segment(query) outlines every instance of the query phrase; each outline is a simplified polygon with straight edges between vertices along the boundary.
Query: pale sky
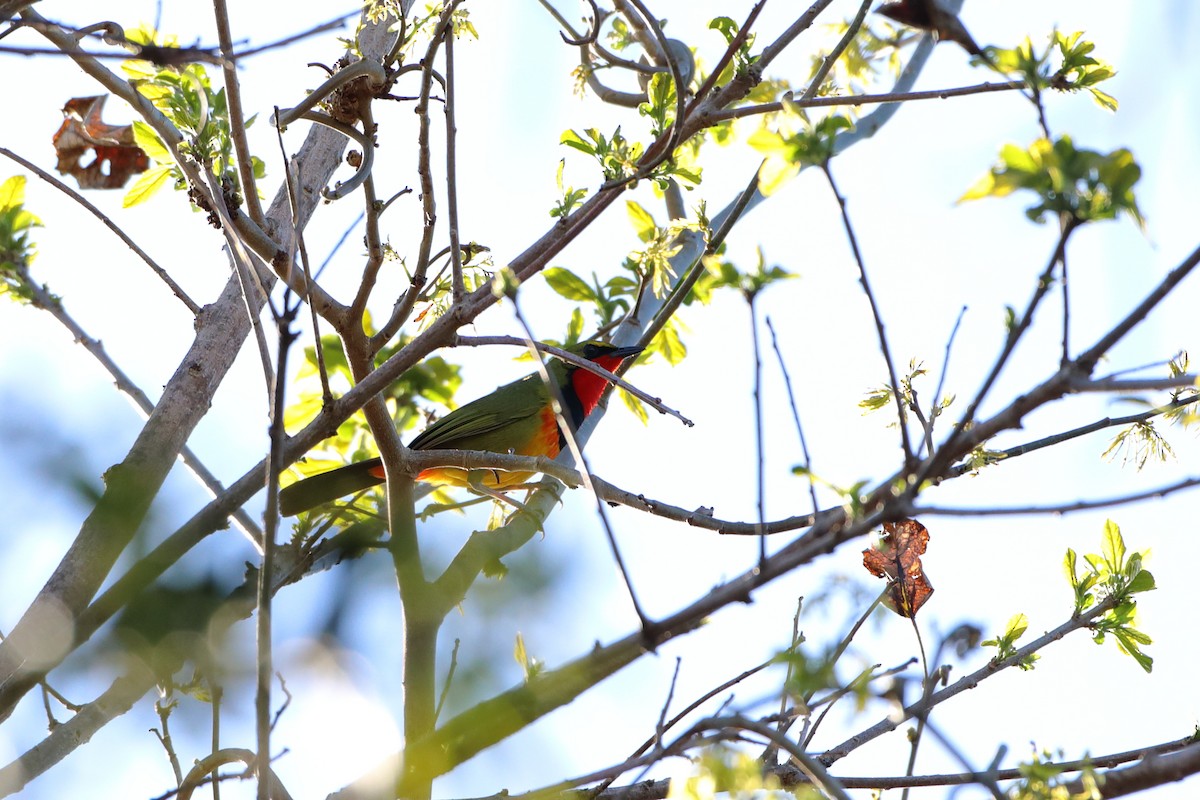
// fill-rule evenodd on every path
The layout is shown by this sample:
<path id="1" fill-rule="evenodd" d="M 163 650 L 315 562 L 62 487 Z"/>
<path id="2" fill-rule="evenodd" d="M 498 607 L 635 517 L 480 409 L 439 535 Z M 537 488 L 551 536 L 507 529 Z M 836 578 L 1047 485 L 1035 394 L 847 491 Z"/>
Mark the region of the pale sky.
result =
<path id="1" fill-rule="evenodd" d="M 1154 638 L 1152 676 L 1109 643 L 1098 649 L 1083 632 L 1046 651 L 1035 672 L 1004 674 L 938 709 L 935 721 L 980 769 L 1006 744 L 1009 767 L 1035 744 L 1074 757 L 1120 751 L 1188 735 L 1200 719 L 1193 674 L 1199 651 L 1189 610 L 1196 500 L 1186 492 L 1161 501 L 1059 517 L 927 518 L 933 541 L 924 562 L 937 591 L 920 617 L 926 645 L 965 620 L 994 636 L 1013 613 L 1030 616 L 1030 639 L 1070 616 L 1070 592 L 1061 570 L 1063 551 L 1097 552 L 1105 518 L 1119 522 L 1130 549 L 1147 550 L 1160 590 L 1142 597 L 1140 627 Z M 917 388 L 931 396 L 955 318 L 967 306 L 945 384 L 959 412 L 996 356 L 1006 303 L 1022 307 L 1054 245 L 1055 227 L 1026 221 L 1024 196 L 955 205 L 1008 141 L 1026 145 L 1038 135 L 1032 107 L 1014 93 L 917 102 L 835 162 L 899 367 L 917 358 L 932 372 Z M 1137 196 L 1148 225 L 1143 233 L 1127 219 L 1090 226 L 1072 241 L 1073 340 L 1080 349 L 1124 314 L 1196 246 L 1198 12 L 1191 3 L 972 1 L 962 17 L 980 44 L 1013 45 L 1029 34 L 1040 47 L 1051 29 L 1083 30 L 1120 74 L 1103 87 L 1122 104 L 1112 115 L 1081 94 L 1048 100 L 1051 129 L 1100 152 L 1128 146 L 1144 169 Z M 481 40 L 458 45 L 460 209 L 464 239 L 487 244 L 500 266 L 550 227 L 556 164 L 566 157 L 566 182 L 593 190 L 600 183 L 592 164 L 557 143 L 566 128 L 644 132 L 641 119 L 571 95 L 573 58 L 538 3 L 467 3 Z M 899 449 L 887 413 L 863 417 L 856 403 L 887 378 L 835 204 L 819 173 L 807 171 L 749 216 L 730 239 L 729 257 L 751 270 L 757 251 L 801 277 L 767 290 L 758 306 L 778 330 L 817 473 L 836 486 L 883 479 L 897 467 Z M 704 630 L 662 648 L 528 731 L 484 753 L 434 786 L 438 798 L 521 791 L 620 761 L 652 731 L 680 656 L 675 709 L 785 645 L 798 595 L 811 605 L 801 625 L 816 650 L 835 639 L 860 608 L 843 595 L 823 606 L 816 599 L 840 575 L 877 592 L 860 565 L 862 543 L 852 544 L 762 590 L 752 606 L 725 609 Z M 68 462 L 91 484 L 126 451 L 141 422 L 93 360 L 46 314 L 0 304 L 0 405 L 11 522 L 0 570 L 0 630 L 7 633 L 57 563 L 89 509 L 63 487 L 32 494 Z M 324 797 L 400 747 L 399 605 L 382 557 L 345 576 L 329 572 L 279 595 L 278 657 L 294 699 L 274 739 L 289 751 L 275 767 L 295 797 Z M 631 380 L 697 421 L 694 429 L 654 414 L 646 429 L 616 403 L 587 451 L 594 472 L 624 488 L 682 507 L 713 506 L 721 518 L 754 520 L 755 494 L 749 324 L 745 303 L 732 293 L 682 313 L 690 356 L 675 369 L 659 363 L 631 372 Z M 522 680 L 511 654 L 515 633 L 551 668 L 635 629 L 636 622 L 587 498 L 577 491 L 517 561 L 541 562 L 570 576 L 565 584 L 522 600 L 516 578 L 484 589 L 508 598 L 510 615 L 486 617 L 486 601 L 472 600 L 444 632 L 443 661 L 455 635 L 494 671 L 478 685 L 496 691 Z M 30 176 L 26 206 L 42 218 L 35 273 L 152 398 L 174 370 L 194 331 L 188 313 L 111 234 L 60 194 Z M 1111 433 L 1096 434 L 941 486 L 922 497 L 927 504 L 983 507 L 1062 503 L 1126 493 L 1192 476 L 1198 453 L 1194 431 L 1170 431 L 1177 459 L 1142 471 L 1100 460 Z M 662 616 L 754 564 L 758 543 L 679 526 L 628 509 L 610 512 L 641 600 L 653 616 Z M 28 796 L 153 797 L 171 788 L 171 773 L 148 728 L 157 724 L 150 697 L 26 791 Z M 203 303 L 211 300 L 228 275 L 219 238 L 169 190 L 145 206 L 123 213 L 118 192 L 89 194 Z M 99 91 L 68 59 L 5 56 L 0 144 L 48 168 L 64 100 Z M 245 351 L 189 444 L 227 484 L 264 453 L 267 417 L 257 353 Z M 321 36 L 247 62 L 240 71 L 254 149 L 267 163 L 269 196 L 282 173 L 269 110 L 294 105 L 322 74 L 304 63 L 337 58 L 332 40 Z M 765 363 L 767 518 L 808 512 L 807 485 L 789 471 L 801 458 L 774 355 Z M 1194 280 L 1111 354 L 1105 373 L 1199 351 Z M 619 204 L 553 262 L 586 275 L 612 275 L 637 240 Z M 1058 296 L 981 413 L 989 414 L 1057 368 Z M 1086 394 L 1035 414 L 994 446 L 1009 446 L 1140 407 Z M 723 42 L 706 21 L 718 12 L 741 18 L 751 4 L 674 1 L 651 6 L 711 66 Z M 838 673 L 845 680 L 871 662 L 893 667 L 916 653 L 909 623 L 890 615 L 867 627 Z M 233 2 L 234 35 L 258 45 L 326 20 L 345 7 L 300 1 L 282 18 Z M 384 110 L 377 173 L 393 192 L 415 181 L 409 105 Z M 705 181 L 687 200 L 724 208 L 759 162 L 756 152 L 708 148 Z M 143 548 L 161 540 L 208 500 L 181 468 L 172 475 L 146 526 Z M 341 579 L 371 587 L 350 610 L 347 649 L 332 653 L 312 638 Z M 228 531 L 203 544 L 192 572 L 234 582 L 254 551 Z M 937 48 L 917 88 L 957 87 L 993 79 L 950 43 Z M 909 750 L 898 732 L 838 763 L 836 775 L 902 774 Z M 494 351 L 464 353 L 464 402 L 527 371 Z M 0 730 L 0 762 L 7 763 L 44 736 L 43 712 L 32 695 Z M 77 701 L 91 700 L 112 679 L 107 661 L 91 649 L 55 685 Z M 161 26 L 185 42 L 216 42 L 204 4 L 167 4 Z M 308 247 L 322 258 L 360 211 L 356 197 L 320 210 Z M 561 338 L 571 306 L 533 283 L 525 305 L 540 336 Z M 184 763 L 206 753 L 206 709 L 194 703 L 172 722 Z M 830 746 L 885 714 L 881 704 L 856 717 L 847 707 L 831 713 L 815 746 Z M 232 696 L 222 738 L 230 746 L 253 747 L 252 697 Z M 330 269 L 330 284 L 345 295 L 361 264 L 361 230 L 355 230 Z M 447 555 L 485 516 L 430 525 L 430 549 Z M 419 205 L 400 204 L 386 231 L 393 245 L 411 254 Z M 814 45 L 830 46 L 824 31 L 769 71 L 802 85 Z M 961 770 L 933 739 L 923 743 L 917 773 Z M 777 671 L 737 692 L 736 708 L 778 693 Z M 487 312 L 468 333 L 514 333 L 509 309 Z M 42 9 L 49 18 L 87 24 L 90 4 L 63 2 Z M 126 26 L 153 18 L 153 2 L 125 2 L 112 7 Z M 774 31 L 798 4 L 768 3 L 759 30 Z M 663 222 L 664 207 L 645 185 L 630 194 Z M 1143 795 L 1158 800 L 1194 795 L 1194 782 Z M 954 667 L 953 679 L 987 662 L 979 650 Z M 851 17 L 858 3 L 836 1 L 825 22 Z M 129 112 L 111 100 L 105 118 L 124 122 Z M 253 796 L 250 786 L 226 785 L 222 797 Z M 286 134 L 290 151 L 300 146 L 302 125 Z M 4 159 L 0 180 L 23 170 Z M 574 19 L 587 6 L 558 3 Z M 949 797 L 941 788 L 913 798 Z"/>

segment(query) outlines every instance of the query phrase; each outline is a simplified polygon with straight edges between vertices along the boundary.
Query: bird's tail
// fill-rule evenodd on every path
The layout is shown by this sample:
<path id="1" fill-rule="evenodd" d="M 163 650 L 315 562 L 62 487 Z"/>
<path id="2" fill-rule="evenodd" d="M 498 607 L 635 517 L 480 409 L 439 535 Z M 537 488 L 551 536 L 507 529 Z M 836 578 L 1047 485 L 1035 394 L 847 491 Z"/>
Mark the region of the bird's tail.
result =
<path id="1" fill-rule="evenodd" d="M 375 458 L 358 462 L 301 480 L 280 490 L 280 512 L 282 516 L 292 516 L 339 498 L 384 482 L 381 472 L 381 459 Z"/>

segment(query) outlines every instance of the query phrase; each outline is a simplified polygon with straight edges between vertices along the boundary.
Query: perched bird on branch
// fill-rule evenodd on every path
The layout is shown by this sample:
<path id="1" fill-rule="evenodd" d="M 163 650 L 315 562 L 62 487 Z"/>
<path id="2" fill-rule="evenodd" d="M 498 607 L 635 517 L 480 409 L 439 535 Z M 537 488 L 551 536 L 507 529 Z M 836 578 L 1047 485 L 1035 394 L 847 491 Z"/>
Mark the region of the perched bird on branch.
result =
<path id="1" fill-rule="evenodd" d="M 536 372 L 460 407 L 430 425 L 407 446 L 415 450 L 445 449 L 485 451 L 554 458 L 565 445 L 548 388 Z M 381 458 L 373 458 L 300 480 L 280 491 L 280 514 L 288 517 L 385 481 Z M 552 358 L 546 365 L 562 395 L 565 417 L 575 430 L 596 407 L 609 383 L 603 377 L 564 361 Z M 530 478 L 532 473 L 485 470 L 468 471 L 452 467 L 437 467 L 422 471 L 416 478 L 430 483 L 466 486 L 487 493 L 521 484 Z M 566 350 L 612 372 L 626 359 L 642 352 L 639 347 L 619 347 L 600 341 L 584 341 Z"/>
<path id="2" fill-rule="evenodd" d="M 938 41 L 955 41 L 970 54 L 988 60 L 983 51 L 973 39 L 956 15 L 946 10 L 935 0 L 900 0 L 896 2 L 889 2 L 877 7 L 876 12 L 902 24 L 934 34 Z"/>

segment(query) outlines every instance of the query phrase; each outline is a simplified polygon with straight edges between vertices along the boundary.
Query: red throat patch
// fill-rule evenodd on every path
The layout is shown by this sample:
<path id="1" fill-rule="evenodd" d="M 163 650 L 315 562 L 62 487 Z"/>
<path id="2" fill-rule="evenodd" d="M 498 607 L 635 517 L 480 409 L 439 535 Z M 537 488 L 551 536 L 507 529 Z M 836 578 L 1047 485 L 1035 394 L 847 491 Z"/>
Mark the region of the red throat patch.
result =
<path id="1" fill-rule="evenodd" d="M 605 388 L 609 385 L 609 381 L 583 368 L 578 368 L 572 371 L 572 385 L 579 400 L 585 417 L 589 415 L 596 407 Z M 592 360 L 596 364 L 610 372 L 619 366 L 624 359 L 620 357 L 605 355 Z"/>

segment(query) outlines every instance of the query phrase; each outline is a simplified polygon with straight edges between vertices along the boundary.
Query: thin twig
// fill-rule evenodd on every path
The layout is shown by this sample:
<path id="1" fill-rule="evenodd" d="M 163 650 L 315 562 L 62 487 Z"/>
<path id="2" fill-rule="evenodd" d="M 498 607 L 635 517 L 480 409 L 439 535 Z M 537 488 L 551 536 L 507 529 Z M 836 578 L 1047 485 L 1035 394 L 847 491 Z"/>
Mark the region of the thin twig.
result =
<path id="1" fill-rule="evenodd" d="M 463 276 L 462 254 L 459 245 L 459 228 L 457 191 L 456 141 L 454 59 L 453 50 L 454 34 L 452 26 L 446 32 L 444 43 L 445 55 L 445 101 L 443 105 L 446 129 L 446 187 L 448 234 L 450 245 L 451 289 L 452 304 L 458 305 L 465 295 Z"/>
<path id="2" fill-rule="evenodd" d="M 765 322 L 771 337 L 772 346 L 777 358 L 784 382 L 790 408 L 796 428 L 803 457 L 811 502 L 814 513 L 818 510 L 818 502 L 815 491 L 815 482 L 812 467 L 812 462 L 800 418 L 790 375 L 780 348 L 774 327 L 768 315 Z"/>
<path id="3" fill-rule="evenodd" d="M 953 345 L 967 309 L 965 304 L 960 310 L 947 341 L 938 381 L 933 397 L 930 409 L 931 418 L 924 444 L 928 447 L 928 453 L 933 453 L 932 432 L 933 424 L 941 413 L 942 395 L 948 371 Z"/>
<path id="4" fill-rule="evenodd" d="M 534 342 L 535 348 L 540 352 L 552 355 L 576 367 L 584 369 L 595 374 L 632 395 L 661 413 L 677 418 L 687 427 L 693 427 L 695 423 L 680 412 L 665 405 L 661 398 L 654 397 L 594 362 L 583 358 L 567 350 L 540 342 Z M 514 345 L 528 347 L 528 342 L 518 337 L 504 336 L 460 336 L 456 337 L 455 346 Z"/>
<path id="5" fill-rule="evenodd" d="M 1193 395 L 1179 398 L 1166 404 L 1139 413 L 1116 418 L 1106 417 L 1083 426 L 1032 441 L 1003 450 L 985 454 L 986 463 L 995 463 L 1042 449 L 1110 427 L 1139 424 L 1153 418 L 1197 403 L 1200 399 L 1200 395 Z M 948 475 L 954 477 L 975 470 L 977 466 L 967 463 L 953 468 Z"/>
<path id="6" fill-rule="evenodd" d="M 890 715 L 880 722 L 860 732 L 844 742 L 826 750 L 819 758 L 822 764 L 828 766 L 875 738 L 895 729 L 905 721 L 922 712 L 926 713 L 932 708 L 964 691 L 977 687 L 980 682 L 1003 670 L 1020 664 L 1030 655 L 1076 630 L 1086 630 L 1093 621 L 1112 610 L 1121 600 L 1120 596 L 1114 595 L 1102 601 L 1085 613 L 1071 618 L 1056 628 L 1016 650 L 1008 658 L 992 660 L 978 670 L 965 676 L 942 690 L 935 692 L 913 705 L 907 706 Z"/>
<path id="7" fill-rule="evenodd" d="M 166 753 L 174 775 L 177 787 L 183 780 L 183 772 L 176 752 L 174 748 L 169 728 L 169 717 L 171 713 L 178 705 L 177 701 L 168 696 L 168 699 L 159 699 L 155 704 L 155 710 L 160 720 L 161 730 L 151 729 L 159 740 Z"/>
<path id="8" fill-rule="evenodd" d="M 254 332 L 264 376 L 268 387 L 273 386 L 275 379 L 266 337 L 259 316 L 254 310 L 259 307 L 259 298 L 266 302 L 274 318 L 279 319 L 279 312 L 275 309 L 259 275 L 255 264 L 233 226 L 230 213 L 225 203 L 221 185 L 209 164 L 204 164 L 204 171 L 215 196 L 214 210 L 218 213 L 226 239 L 227 251 L 233 271 L 239 279 L 245 308 L 249 322 Z"/>
<path id="9" fill-rule="evenodd" d="M 850 247 L 858 269 L 860 282 L 871 308 L 881 352 L 886 364 L 893 396 L 897 406 L 898 424 L 906 466 L 914 461 L 907 423 L 907 417 L 901 389 L 885 330 L 881 312 L 869 282 L 864 260 L 848 211 L 847 205 L 833 177 L 829 162 L 821 165 L 839 208 Z"/>
<path id="10" fill-rule="evenodd" d="M 811 108 L 853 106 L 906 102 L 968 96 L 993 92 L 1019 90 L 1025 85 L 1020 82 L 986 83 L 948 89 L 821 97 L 791 100 L 790 105 L 800 108 Z M 785 107 L 784 102 L 771 102 L 717 111 L 710 114 L 707 118 L 713 123 L 733 119 L 738 119 L 782 111 Z"/>
<path id="11" fill-rule="evenodd" d="M 452 36 L 451 23 L 452 15 L 462 0 L 453 0 L 445 5 L 422 61 L 423 68 L 419 98 L 414 113 L 418 116 L 417 161 L 423 217 L 423 228 L 415 265 L 408 289 L 395 304 L 391 316 L 372 339 L 372 348 L 377 349 L 391 339 L 409 317 L 425 285 L 437 220 L 435 196 L 431 163 L 429 102 L 435 73 L 433 67 L 438 48 L 445 37 Z"/>
<path id="12" fill-rule="evenodd" d="M 289 350 L 297 335 L 291 330 L 293 313 L 285 313 L 277 318 L 277 370 L 268 376 L 268 389 L 271 407 L 270 450 L 266 480 L 267 490 L 266 524 L 256 601 L 256 652 L 257 660 L 255 706 L 258 784 L 257 791 L 258 800 L 269 800 L 271 783 L 270 760 L 270 738 L 272 730 L 271 686 L 274 673 L 272 641 L 273 621 L 272 608 L 276 539 L 280 519 L 278 505 L 278 480 L 283 468 L 283 448 L 286 435 L 284 428 L 284 415 L 286 411 L 286 393 L 284 388 Z"/>
<path id="13" fill-rule="evenodd" d="M 243 197 L 251 219 L 260 227 L 264 225 L 264 217 L 253 170 L 253 165 L 245 132 L 246 127 L 240 92 L 240 85 L 233 56 L 233 46 L 226 0 L 214 0 L 214 10 L 223 62 L 222 66 L 229 114 L 230 136 L 234 144 Z"/>
<path id="14" fill-rule="evenodd" d="M 932 505 L 928 506 L 911 506 L 912 515 L 973 516 L 1052 515 L 1058 515 L 1080 511 L 1107 508 L 1149 500 L 1158 500 L 1170 494 L 1200 486 L 1200 477 L 1192 477 L 1170 484 L 1134 493 L 1093 500 L 1082 500 L 1071 503 L 1042 505 L 982 508 L 970 508 Z"/>
<path id="15" fill-rule="evenodd" d="M 299 219 L 299 205 L 292 173 L 283 140 L 282 128 L 276 126 L 276 133 L 284 168 L 284 178 L 289 204 L 293 239 L 296 243 L 304 276 L 305 295 L 301 299 L 307 301 L 314 340 L 314 351 L 322 393 L 323 405 L 332 401 L 332 397 L 322 343 L 320 318 L 308 292 L 315 286 L 315 277 L 311 270 L 302 226 Z M 290 281 L 285 279 L 284 283 L 287 288 L 284 295 L 285 313 L 295 313 L 295 309 L 286 309 L 287 296 L 286 291 L 290 291 Z M 348 229 L 334 249 L 335 251 L 350 233 Z M 279 111 L 277 107 L 274 113 L 278 116 Z"/>
<path id="16" fill-rule="evenodd" d="M 1017 345 L 1031 325 L 1039 305 L 1052 285 L 1052 275 L 1064 252 L 1073 227 L 1068 227 L 1061 232 L 1053 252 L 1046 266 L 1038 278 L 1034 291 L 1020 319 L 1015 321 L 992 368 L 977 391 L 975 396 L 941 449 L 943 453 L 949 453 L 952 447 L 968 427 L 973 424 L 975 414 L 1008 362 Z"/>
<path id="17" fill-rule="evenodd" d="M 553 407 L 557 424 L 583 480 L 584 487 L 594 498 L 598 517 L 605 532 L 616 564 L 625 584 L 632 604 L 644 632 L 648 632 L 653 624 L 643 610 L 637 598 L 633 582 L 622 557 L 606 509 L 606 505 L 597 492 L 590 473 L 590 468 L 584 456 L 575 429 L 565 415 L 565 405 L 562 399 L 562 387 L 558 386 L 553 376 L 547 368 L 539 351 L 531 329 L 521 311 L 517 298 L 514 293 L 510 297 L 515 317 L 527 336 L 527 345 L 535 360 L 539 374 L 554 401 Z"/>
<path id="18" fill-rule="evenodd" d="M 201 306 L 189 297 L 179 284 L 118 226 L 93 204 L 72 188 L 40 167 L 8 149 L 0 146 L 0 153 L 35 173 L 44 181 L 68 196 L 91 213 L 115 234 L 148 265 L 151 269 L 168 287 L 177 298 L 186 306 L 193 316 L 201 314 Z"/>
<path id="19" fill-rule="evenodd" d="M 766 561 L 766 538 L 763 534 L 763 526 L 765 522 L 765 450 L 762 399 L 762 365 L 757 316 L 755 312 L 755 304 L 756 292 L 748 291 L 744 293 L 750 311 L 751 338 L 754 367 L 753 397 L 754 401 L 756 456 L 756 500 L 759 552 L 760 564 Z"/>
<path id="20" fill-rule="evenodd" d="M 456 671 L 458 663 L 457 659 L 461 642 L 460 638 L 456 638 L 452 649 L 448 671 L 439 699 L 435 708 L 433 717 L 435 725 L 440 716 L 449 694 Z M 485 500 L 489 498 L 481 498 Z"/>
<path id="21" fill-rule="evenodd" d="M 815 97 L 826 77 L 833 68 L 841 55 L 858 33 L 861 27 L 872 0 L 864 0 L 861 5 L 856 15 L 850 23 L 842 37 L 832 50 L 823 60 L 802 96 L 801 101 L 806 101 Z"/>

